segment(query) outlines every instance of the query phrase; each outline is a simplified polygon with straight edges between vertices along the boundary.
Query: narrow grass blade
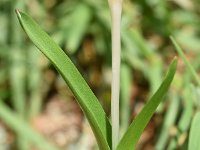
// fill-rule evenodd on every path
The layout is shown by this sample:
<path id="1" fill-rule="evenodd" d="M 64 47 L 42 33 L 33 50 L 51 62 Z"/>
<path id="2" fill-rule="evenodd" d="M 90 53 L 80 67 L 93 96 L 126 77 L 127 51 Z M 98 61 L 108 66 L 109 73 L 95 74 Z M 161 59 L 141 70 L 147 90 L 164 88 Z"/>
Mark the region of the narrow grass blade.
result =
<path id="1" fill-rule="evenodd" d="M 1 98 L 0 101 L 0 119 L 4 122 L 11 128 L 19 135 L 28 141 L 32 143 L 36 146 L 42 150 L 58 150 L 57 148 L 48 142 L 39 134 L 30 127 L 23 119 L 18 116 L 13 112 L 7 108 L 7 106 L 3 104 Z"/>
<path id="2" fill-rule="evenodd" d="M 92 128 L 97 140 L 100 149 L 107 150 L 109 150 L 111 146 L 111 126 L 109 121 L 102 107 L 98 101 L 98 100 L 89 87 L 75 66 L 69 58 L 59 46 L 49 37 L 33 19 L 24 13 L 17 11 L 16 10 L 18 18 L 24 30 L 32 41 L 40 50 L 52 63 L 56 68 L 58 71 L 62 76 L 72 91 L 86 116 Z"/>
<path id="3" fill-rule="evenodd" d="M 187 66 L 189 70 L 200 87 L 200 78 L 199 78 L 197 73 L 196 73 L 194 68 L 193 67 L 187 59 L 183 52 L 183 51 L 177 43 L 173 37 L 170 37 L 170 38 L 174 45 L 177 51 L 183 60 L 184 62 Z"/>
<path id="4" fill-rule="evenodd" d="M 182 113 L 181 112 L 181 116 L 179 116 L 180 119 L 179 120 L 178 127 L 181 133 L 182 132 L 187 132 L 190 126 L 191 121 L 193 114 L 195 105 L 194 105 L 193 101 L 194 95 L 192 94 L 194 94 L 192 90 L 192 85 L 189 84 L 191 83 L 188 83 L 185 88 L 183 94 L 182 99 L 183 103 L 182 101 L 184 107 Z"/>
<path id="5" fill-rule="evenodd" d="M 41 73 L 41 68 L 38 62 L 40 62 L 37 60 L 39 60 L 41 53 L 32 49 L 36 47 L 34 47 L 32 46 L 28 52 L 28 58 L 30 66 L 31 69 L 29 70 L 28 83 L 28 87 L 30 91 L 30 102 L 29 115 L 29 119 L 31 119 L 38 115 L 40 113 L 42 106 L 43 101 L 42 100 L 42 93 L 40 88 L 41 86 L 41 82 L 42 78 Z"/>
<path id="6" fill-rule="evenodd" d="M 136 144 L 138 141 L 143 131 L 153 114 L 155 112 L 157 107 L 161 101 L 163 97 L 166 93 L 172 81 L 176 71 L 177 61 L 176 59 L 175 59 L 170 66 L 169 70 L 165 78 L 157 91 L 147 103 L 142 110 L 136 117 L 135 119 L 129 127 L 126 133 L 125 134 L 122 138 L 117 148 L 117 150 L 124 150 L 125 147 L 126 149 L 127 150 L 131 150 L 135 149 Z"/>
<path id="7" fill-rule="evenodd" d="M 189 145 L 188 150 L 200 150 L 200 141 L 199 143 L 200 136 L 199 132 L 200 128 L 200 112 L 198 112 L 195 116 L 192 122 L 191 128 L 190 130 L 189 141 Z"/>
<path id="8" fill-rule="evenodd" d="M 20 117 L 25 119 L 26 117 L 26 97 L 25 82 L 24 78 L 25 76 L 25 72 L 26 70 L 25 65 L 23 62 L 24 56 L 22 51 L 18 48 L 15 47 L 11 50 L 16 54 L 10 53 L 11 64 L 9 69 L 10 81 L 12 96 L 12 102 L 15 110 L 19 115 Z"/>
<path id="9" fill-rule="evenodd" d="M 131 89 L 131 82 L 132 80 L 131 67 L 125 63 L 122 63 L 121 68 L 121 102 L 120 106 L 121 112 L 121 122 L 120 120 L 121 126 L 121 131 L 120 136 L 124 134 L 126 131 L 129 125 L 130 111 L 130 105 Z"/>
<path id="10" fill-rule="evenodd" d="M 69 48 L 69 52 L 72 53 L 76 52 L 76 51 L 80 45 L 81 41 L 82 41 L 85 34 L 87 30 L 87 26 L 88 27 L 91 20 L 92 14 L 89 7 L 83 3 L 79 3 L 73 12 L 70 17 L 72 22 L 70 22 L 71 26 L 70 25 L 69 33 L 67 41 L 67 48 Z M 81 15 L 81 20 L 80 18 Z"/>
<path id="11" fill-rule="evenodd" d="M 175 124 L 176 118 L 177 120 L 180 104 L 180 100 L 178 96 L 174 94 L 172 94 L 171 96 L 170 94 L 169 102 L 170 100 L 170 105 L 168 109 L 167 108 L 166 116 L 164 118 L 164 122 L 162 127 L 161 132 L 159 135 L 158 140 L 155 147 L 155 150 L 160 150 L 165 149 L 165 148 L 170 137 L 170 128 Z"/>

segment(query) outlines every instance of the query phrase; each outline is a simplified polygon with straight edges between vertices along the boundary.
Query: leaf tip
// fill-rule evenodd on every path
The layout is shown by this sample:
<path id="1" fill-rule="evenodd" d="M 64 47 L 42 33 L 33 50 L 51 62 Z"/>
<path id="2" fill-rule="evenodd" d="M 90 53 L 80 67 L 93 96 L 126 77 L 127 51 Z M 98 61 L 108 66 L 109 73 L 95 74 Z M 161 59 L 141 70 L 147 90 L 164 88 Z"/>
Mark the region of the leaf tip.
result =
<path id="1" fill-rule="evenodd" d="M 15 9 L 15 11 L 18 17 L 21 18 L 21 15 L 19 10 L 17 9 Z"/>
<path id="2" fill-rule="evenodd" d="M 174 39 L 174 38 L 171 34 L 169 37 L 171 40 Z"/>
<path id="3" fill-rule="evenodd" d="M 173 59 L 173 61 L 177 61 L 178 59 L 177 55 L 175 55 Z"/>
<path id="4" fill-rule="evenodd" d="M 177 43 L 174 37 L 172 36 L 170 36 L 170 39 L 174 46 L 177 47 L 178 47 Z"/>
<path id="5" fill-rule="evenodd" d="M 178 57 L 176 56 L 175 55 L 172 61 L 172 64 L 175 64 L 173 65 L 177 67 L 178 61 Z"/>

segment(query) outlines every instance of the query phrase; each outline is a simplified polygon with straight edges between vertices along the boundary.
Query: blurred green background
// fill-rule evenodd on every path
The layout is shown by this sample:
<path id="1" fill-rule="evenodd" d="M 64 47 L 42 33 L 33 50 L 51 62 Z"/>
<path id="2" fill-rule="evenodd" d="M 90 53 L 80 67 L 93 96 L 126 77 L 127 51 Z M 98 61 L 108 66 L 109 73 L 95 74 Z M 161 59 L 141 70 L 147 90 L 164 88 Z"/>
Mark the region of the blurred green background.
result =
<path id="1" fill-rule="evenodd" d="M 97 149 L 95 140 L 88 124 L 70 91 L 56 70 L 29 40 L 21 28 L 15 14 L 15 8 L 27 13 L 34 18 L 53 39 L 57 42 L 76 65 L 100 101 L 109 117 L 110 114 L 110 104 L 111 64 L 111 20 L 107 0 L 0 0 L 0 91 L 1 107 L 9 107 L 10 111 L 18 118 L 25 120 L 32 127 L 61 149 L 66 150 L 92 150 Z M 144 105 L 146 101 L 157 89 L 170 62 L 177 54 L 169 36 L 173 35 L 184 51 L 186 56 L 198 73 L 200 66 L 199 54 L 200 50 L 200 4 L 198 0 L 124 0 L 123 9 L 121 33 L 122 38 L 121 75 L 121 96 L 120 100 L 121 130 L 121 136 L 127 128 L 130 122 L 141 109 Z M 188 133 L 193 115 L 200 107 L 200 102 L 198 98 L 200 94 L 200 90 L 188 69 L 185 65 L 183 61 L 179 59 L 178 69 L 173 83 L 164 101 L 160 106 L 142 136 L 137 148 L 139 150 L 160 150 L 187 149 L 188 139 Z M 0 117 L 0 150 L 27 150 L 27 147 L 22 144 L 20 135 L 16 134 L 9 125 L 7 125 Z"/>

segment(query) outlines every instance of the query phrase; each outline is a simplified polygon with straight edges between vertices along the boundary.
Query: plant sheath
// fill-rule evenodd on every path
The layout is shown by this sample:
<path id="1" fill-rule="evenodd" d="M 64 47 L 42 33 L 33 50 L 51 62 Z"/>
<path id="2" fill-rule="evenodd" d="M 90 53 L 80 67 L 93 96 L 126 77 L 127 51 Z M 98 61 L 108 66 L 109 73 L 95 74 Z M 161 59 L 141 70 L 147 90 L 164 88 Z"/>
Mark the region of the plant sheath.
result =
<path id="1" fill-rule="evenodd" d="M 109 0 L 110 10 L 111 10 L 112 26 L 112 88 L 111 105 L 111 109 L 112 127 L 112 146 L 113 150 L 115 150 L 118 143 L 119 137 L 119 101 L 120 83 L 120 64 L 121 56 L 120 58 L 121 48 L 121 43 L 120 32 L 121 20 L 122 4 L 122 0 Z"/>

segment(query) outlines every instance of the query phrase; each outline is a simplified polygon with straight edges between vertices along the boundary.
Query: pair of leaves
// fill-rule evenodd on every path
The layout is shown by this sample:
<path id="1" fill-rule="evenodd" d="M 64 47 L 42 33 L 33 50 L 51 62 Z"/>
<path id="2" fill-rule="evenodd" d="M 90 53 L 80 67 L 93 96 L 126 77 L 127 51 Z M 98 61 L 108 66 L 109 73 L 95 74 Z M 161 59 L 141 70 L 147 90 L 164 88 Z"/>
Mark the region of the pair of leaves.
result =
<path id="1" fill-rule="evenodd" d="M 91 90 L 88 85 L 79 72 L 75 66 L 61 48 L 44 32 L 34 20 L 24 13 L 16 11 L 20 23 L 30 39 L 51 62 L 62 76 L 72 91 L 75 97 L 86 116 L 97 140 L 98 145 L 101 150 L 110 150 L 112 145 L 111 140 L 111 126 L 109 121 L 103 109 L 98 100 Z M 143 109 L 130 126 L 123 137 L 118 146 L 116 150 L 123 150 L 126 146 L 126 150 L 132 150 L 135 146 L 139 138 L 148 122 L 155 111 L 162 98 L 167 91 L 173 79 L 176 69 L 177 60 L 174 60 L 171 65 L 169 71 L 166 76 L 166 77 L 158 90 L 148 102 Z"/>

